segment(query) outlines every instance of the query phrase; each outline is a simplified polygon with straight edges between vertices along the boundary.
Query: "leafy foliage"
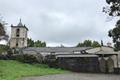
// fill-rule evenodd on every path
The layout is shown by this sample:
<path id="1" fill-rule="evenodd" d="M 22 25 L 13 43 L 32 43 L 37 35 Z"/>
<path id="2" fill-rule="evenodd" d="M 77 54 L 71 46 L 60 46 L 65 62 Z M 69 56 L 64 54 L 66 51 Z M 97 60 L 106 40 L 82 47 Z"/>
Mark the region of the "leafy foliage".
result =
<path id="1" fill-rule="evenodd" d="M 110 6 L 108 7 L 103 7 L 103 12 L 107 13 L 111 16 L 120 16 L 120 0 L 106 0 L 106 3 Z"/>
<path id="2" fill-rule="evenodd" d="M 6 25 L 5 21 L 2 21 L 1 15 L 0 17 L 0 40 L 8 40 L 8 35 L 6 35 L 5 25 Z"/>
<path id="3" fill-rule="evenodd" d="M 92 45 L 92 41 L 90 40 L 85 40 L 83 44 L 86 46 L 84 47 L 91 47 Z"/>
<path id="4" fill-rule="evenodd" d="M 120 20 L 118 20 L 116 24 L 116 27 L 111 30 L 109 30 L 108 35 L 110 37 L 112 37 L 113 41 L 114 44 L 115 42 L 114 46 L 116 51 L 120 50 Z"/>
<path id="5" fill-rule="evenodd" d="M 93 47 L 100 47 L 101 46 L 97 41 L 93 41 L 92 46 Z"/>
<path id="6" fill-rule="evenodd" d="M 91 40 L 86 40 L 82 43 L 78 43 L 77 47 L 100 47 L 100 46 L 99 42 L 95 41 L 92 42 Z"/>
<path id="7" fill-rule="evenodd" d="M 8 35 L 6 35 L 5 28 L 3 24 L 1 22 L 0 24 L 0 40 L 8 40 Z"/>
<path id="8" fill-rule="evenodd" d="M 29 39 L 28 37 L 27 42 L 28 47 L 34 47 L 34 42 L 30 37 Z"/>
<path id="9" fill-rule="evenodd" d="M 106 0 L 106 3 L 110 6 L 107 8 L 108 7 L 103 7 L 103 12 L 104 12 L 109 14 L 109 16 L 120 16 L 120 0 Z M 113 41 L 113 43 L 116 43 L 114 44 L 115 50 L 116 51 L 120 50 L 120 20 L 118 20 L 115 26 L 115 28 L 113 28 L 113 29 L 108 31 L 108 36 L 111 37 L 112 37 Z"/>
<path id="10" fill-rule="evenodd" d="M 4 36 L 5 34 L 5 30 L 3 25 L 2 24 L 1 22 L 0 24 L 0 36 Z"/>
<path id="11" fill-rule="evenodd" d="M 33 64 L 34 63 L 42 63 L 43 61 L 43 56 L 39 54 L 35 55 L 37 54 L 18 54 L 16 55 L 12 55 L 10 59 L 20 61 L 20 62 Z"/>
<path id="12" fill-rule="evenodd" d="M 38 40 L 34 42 L 34 47 L 46 47 L 46 43 L 44 42 L 42 42 Z"/>
<path id="13" fill-rule="evenodd" d="M 0 45 L 0 53 L 5 52 L 9 49 L 9 46 L 5 45 Z"/>
<path id="14" fill-rule="evenodd" d="M 46 47 L 46 42 L 43 42 L 39 40 L 35 41 L 30 38 L 31 39 L 28 38 L 27 42 L 28 40 L 28 47 Z"/>

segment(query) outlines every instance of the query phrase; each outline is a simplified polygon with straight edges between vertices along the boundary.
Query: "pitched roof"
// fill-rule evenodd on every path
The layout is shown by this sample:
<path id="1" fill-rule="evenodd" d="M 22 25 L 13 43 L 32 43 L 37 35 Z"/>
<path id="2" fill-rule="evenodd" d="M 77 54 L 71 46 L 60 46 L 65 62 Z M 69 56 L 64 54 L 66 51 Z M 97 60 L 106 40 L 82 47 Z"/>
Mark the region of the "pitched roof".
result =
<path id="1" fill-rule="evenodd" d="M 26 28 L 28 31 L 28 28 L 24 25 L 22 23 L 21 18 L 20 21 L 17 26 L 10 25 L 12 26 L 10 27 L 17 28 Z"/>
<path id="2" fill-rule="evenodd" d="M 17 26 L 22 27 L 23 25 L 21 21 L 21 18 L 20 21 Z"/>
<path id="3" fill-rule="evenodd" d="M 55 56 L 58 58 L 59 57 L 98 57 L 98 55 L 94 55 L 86 54 L 70 54 L 66 55 L 64 54 L 60 54 Z"/>
<path id="4" fill-rule="evenodd" d="M 62 52 L 67 52 L 80 51 L 90 49 L 92 47 L 43 47 L 39 48 L 31 47 L 27 47 L 29 48 L 25 48 L 24 51 L 33 51 L 31 50 L 39 52 L 45 52 L 49 53 L 53 52 L 57 53 Z"/>
<path id="5" fill-rule="evenodd" d="M 116 53 L 112 47 L 103 46 L 101 47 L 94 48 L 92 49 L 86 50 L 87 53 L 96 54 L 101 55 L 99 54 L 104 55 L 102 54 L 107 55 L 113 55 L 114 54 L 115 55 L 119 53 L 117 51 Z"/>

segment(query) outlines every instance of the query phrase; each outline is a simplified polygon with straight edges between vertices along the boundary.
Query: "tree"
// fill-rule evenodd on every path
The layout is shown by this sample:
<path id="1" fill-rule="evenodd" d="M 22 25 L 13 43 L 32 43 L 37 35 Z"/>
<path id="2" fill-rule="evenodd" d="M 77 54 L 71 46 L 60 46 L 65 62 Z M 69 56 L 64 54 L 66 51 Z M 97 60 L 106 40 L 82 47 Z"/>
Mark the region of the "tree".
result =
<path id="1" fill-rule="evenodd" d="M 98 43 L 100 42 L 88 40 L 84 40 L 84 42 L 83 43 L 79 43 L 78 42 L 77 47 L 99 47 L 102 46 Z"/>
<path id="2" fill-rule="evenodd" d="M 35 40 L 34 47 L 41 47 L 42 46 L 41 41 L 37 40 L 36 42 Z"/>
<path id="3" fill-rule="evenodd" d="M 110 6 L 104 7 L 103 8 L 103 12 L 108 13 L 110 17 L 111 16 L 120 16 L 120 0 L 106 0 L 106 3 Z"/>
<path id="4" fill-rule="evenodd" d="M 109 30 L 108 35 L 110 37 L 112 37 L 113 41 L 114 44 L 115 42 L 114 46 L 116 51 L 120 50 L 120 20 L 118 20 L 116 24 L 115 28 L 114 28 L 111 30 Z"/>
<path id="5" fill-rule="evenodd" d="M 83 43 L 85 47 L 91 47 L 92 45 L 92 41 L 90 40 L 85 40 Z"/>
<path id="6" fill-rule="evenodd" d="M 106 3 L 110 6 L 108 7 L 103 7 L 103 12 L 108 13 L 110 17 L 111 16 L 120 16 L 120 0 L 106 0 Z M 115 28 L 113 28 L 113 29 L 108 31 L 108 36 L 111 37 L 112 37 L 114 45 L 115 51 L 119 51 L 120 49 L 120 20 L 118 20 L 115 26 Z"/>
<path id="7" fill-rule="evenodd" d="M 93 41 L 92 46 L 93 47 L 100 47 L 101 46 L 97 41 Z"/>
<path id="8" fill-rule="evenodd" d="M 43 42 L 39 40 L 35 41 L 30 38 L 29 39 L 28 37 L 27 42 L 28 47 L 46 47 L 46 42 Z"/>
<path id="9" fill-rule="evenodd" d="M 6 35 L 5 26 L 6 25 L 5 21 L 2 21 L 0 16 L 0 40 L 4 40 L 2 39 L 7 40 L 8 40 L 8 35 Z"/>
<path id="10" fill-rule="evenodd" d="M 5 35 L 5 31 L 4 27 L 0 22 L 0 36 L 4 36 Z"/>
<path id="11" fill-rule="evenodd" d="M 41 47 L 46 47 L 46 42 L 42 42 L 41 45 Z"/>
<path id="12" fill-rule="evenodd" d="M 43 42 L 38 40 L 34 42 L 34 47 L 46 47 L 46 42 Z"/>
<path id="13" fill-rule="evenodd" d="M 33 41 L 30 37 L 29 39 L 28 37 L 27 42 L 28 47 L 34 47 L 34 39 Z"/>
<path id="14" fill-rule="evenodd" d="M 79 43 L 78 42 L 77 47 L 84 47 L 84 44 L 83 43 Z"/>

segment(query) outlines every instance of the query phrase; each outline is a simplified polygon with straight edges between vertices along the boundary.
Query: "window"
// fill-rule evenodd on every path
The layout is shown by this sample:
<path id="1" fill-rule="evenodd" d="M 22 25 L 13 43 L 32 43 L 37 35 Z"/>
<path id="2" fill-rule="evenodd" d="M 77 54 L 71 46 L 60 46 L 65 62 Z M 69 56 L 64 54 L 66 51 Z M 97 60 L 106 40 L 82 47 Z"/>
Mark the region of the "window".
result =
<path id="1" fill-rule="evenodd" d="M 20 31 L 20 29 L 17 29 L 16 32 L 16 37 L 19 37 Z"/>
<path id="2" fill-rule="evenodd" d="M 18 47 L 18 43 L 16 43 L 16 47 Z"/>

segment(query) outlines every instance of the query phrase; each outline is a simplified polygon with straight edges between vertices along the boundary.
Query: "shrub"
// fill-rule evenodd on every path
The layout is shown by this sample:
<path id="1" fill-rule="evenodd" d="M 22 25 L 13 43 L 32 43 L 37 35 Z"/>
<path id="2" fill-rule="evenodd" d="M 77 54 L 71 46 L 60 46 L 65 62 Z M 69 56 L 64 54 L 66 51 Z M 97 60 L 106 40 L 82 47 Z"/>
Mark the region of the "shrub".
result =
<path id="1" fill-rule="evenodd" d="M 0 54 L 0 60 L 8 60 L 10 58 L 6 55 Z"/>
<path id="2" fill-rule="evenodd" d="M 45 61 L 48 65 L 49 67 L 54 68 L 58 68 L 58 64 L 56 63 L 58 63 L 55 57 L 55 55 L 49 55 L 45 56 Z"/>
<path id="3" fill-rule="evenodd" d="M 22 62 L 27 63 L 31 63 L 29 64 L 34 63 L 42 63 L 42 59 L 43 58 L 37 55 L 29 54 L 17 54 L 12 56 L 14 57 L 12 59 Z M 41 59 L 39 59 L 40 57 Z"/>
<path id="4" fill-rule="evenodd" d="M 24 61 L 24 59 L 23 55 L 22 55 L 16 54 L 18 55 L 13 55 L 12 54 L 11 59 L 16 60 L 22 62 Z"/>
<path id="5" fill-rule="evenodd" d="M 9 49 L 9 46 L 5 45 L 1 45 L 0 43 L 0 53 L 5 52 Z"/>

